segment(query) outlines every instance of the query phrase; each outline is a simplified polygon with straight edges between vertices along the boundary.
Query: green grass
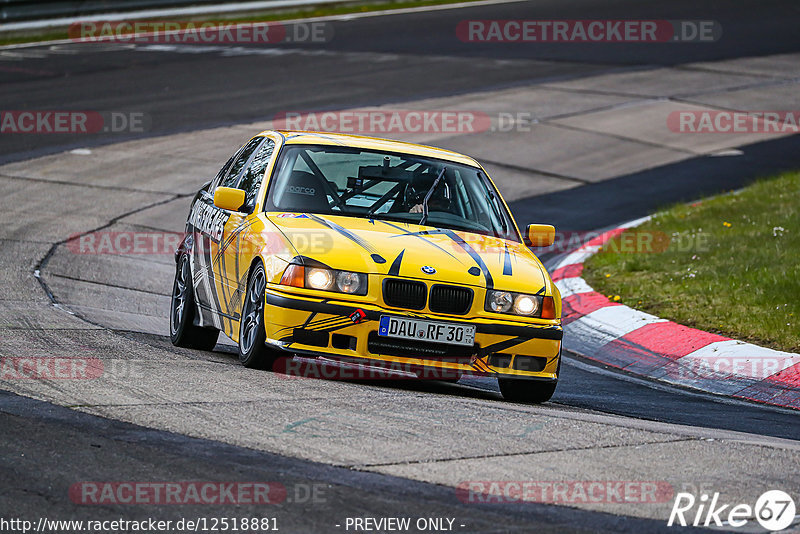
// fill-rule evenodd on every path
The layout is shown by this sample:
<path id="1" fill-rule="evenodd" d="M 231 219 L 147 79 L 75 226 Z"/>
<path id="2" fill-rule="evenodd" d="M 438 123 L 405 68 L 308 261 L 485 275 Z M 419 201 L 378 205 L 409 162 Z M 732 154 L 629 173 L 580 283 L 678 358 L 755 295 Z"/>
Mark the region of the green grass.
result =
<path id="1" fill-rule="evenodd" d="M 685 325 L 790 352 L 800 352 L 800 172 L 792 172 L 757 182 L 741 191 L 708 199 L 688 205 L 678 205 L 657 213 L 651 221 L 629 232 L 659 232 L 669 244 L 663 252 L 641 253 L 622 253 L 619 238 L 585 264 L 584 276 L 592 287 L 611 298 L 627 305 Z"/>
<path id="2" fill-rule="evenodd" d="M 201 17 L 181 16 L 173 19 L 183 22 L 196 21 L 253 22 L 262 22 L 288 20 L 326 16 L 368 12 L 450 4 L 476 0 L 392 0 L 372 2 L 348 2 L 341 4 L 316 6 L 294 10 L 272 10 L 259 13 L 252 13 L 244 16 L 230 15 L 205 15 Z M 18 44 L 67 39 L 69 38 L 67 27 L 59 30 L 50 29 L 45 32 L 29 32 L 5 35 L 0 32 L 0 45 Z M 151 21 L 167 20 L 163 17 L 153 17 L 146 20 Z"/>

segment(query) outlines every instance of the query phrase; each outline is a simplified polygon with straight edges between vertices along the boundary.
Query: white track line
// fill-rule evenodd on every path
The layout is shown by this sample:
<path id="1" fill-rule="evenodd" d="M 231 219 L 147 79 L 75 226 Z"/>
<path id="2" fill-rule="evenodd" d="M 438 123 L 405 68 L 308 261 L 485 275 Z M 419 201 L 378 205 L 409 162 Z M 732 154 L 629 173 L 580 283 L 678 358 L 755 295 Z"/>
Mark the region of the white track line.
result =
<path id="1" fill-rule="evenodd" d="M 572 295 L 593 292 L 594 290 L 582 277 L 573 277 L 561 279 L 555 282 L 556 287 L 560 290 L 562 300 Z"/>

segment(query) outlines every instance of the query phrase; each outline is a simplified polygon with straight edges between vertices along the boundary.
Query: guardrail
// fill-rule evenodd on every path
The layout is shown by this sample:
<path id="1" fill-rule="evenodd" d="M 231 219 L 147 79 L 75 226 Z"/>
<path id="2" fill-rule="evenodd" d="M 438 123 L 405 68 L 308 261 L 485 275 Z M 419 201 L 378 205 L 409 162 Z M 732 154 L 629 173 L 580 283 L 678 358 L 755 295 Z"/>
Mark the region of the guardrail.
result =
<path id="1" fill-rule="evenodd" d="M 57 1 L 49 0 L 0 0 L 0 22 L 9 22 L 81 16 L 102 13 L 129 11 L 143 9 L 166 8 L 205 4 L 222 4 L 237 1 L 214 0 L 84 0 L 80 1 L 74 0 Z"/>

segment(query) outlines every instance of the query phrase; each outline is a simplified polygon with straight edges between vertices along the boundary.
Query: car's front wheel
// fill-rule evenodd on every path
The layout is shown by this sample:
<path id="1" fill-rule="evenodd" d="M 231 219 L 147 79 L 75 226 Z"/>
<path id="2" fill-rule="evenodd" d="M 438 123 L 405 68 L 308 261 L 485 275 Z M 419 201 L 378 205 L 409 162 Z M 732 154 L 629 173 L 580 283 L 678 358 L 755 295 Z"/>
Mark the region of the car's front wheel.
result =
<path id="1" fill-rule="evenodd" d="M 219 333 L 219 329 L 198 326 L 194 324 L 196 309 L 193 291 L 191 268 L 188 255 L 184 254 L 179 257 L 170 305 L 170 336 L 173 344 L 180 347 L 204 350 L 212 350 L 216 344 Z"/>
<path id="2" fill-rule="evenodd" d="M 547 402 L 553 395 L 557 385 L 557 381 L 547 382 L 543 382 L 534 380 L 505 378 L 498 378 L 499 387 L 504 399 L 512 402 L 533 403 L 537 404 Z"/>
<path id="3" fill-rule="evenodd" d="M 270 369 L 278 355 L 273 350 L 266 346 L 265 342 L 266 338 L 264 317 L 266 277 L 263 265 L 259 262 L 254 265 L 250 272 L 245 299 L 240 320 L 239 341 L 239 360 L 246 367 L 251 368 Z"/>

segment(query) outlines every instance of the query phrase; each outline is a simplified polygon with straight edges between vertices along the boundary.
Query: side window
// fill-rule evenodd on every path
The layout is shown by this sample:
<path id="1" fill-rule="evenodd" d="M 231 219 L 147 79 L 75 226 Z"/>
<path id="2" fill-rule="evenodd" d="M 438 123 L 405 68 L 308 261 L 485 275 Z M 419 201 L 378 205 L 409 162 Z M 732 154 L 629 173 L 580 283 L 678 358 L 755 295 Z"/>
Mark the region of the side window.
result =
<path id="1" fill-rule="evenodd" d="M 255 205 L 256 197 L 264 177 L 265 171 L 273 155 L 275 144 L 273 140 L 267 139 L 256 154 L 242 177 L 238 187 L 246 192 L 245 205 L 251 208 Z"/>
<path id="2" fill-rule="evenodd" d="M 228 160 L 218 173 L 211 183 L 209 190 L 212 194 L 222 179 L 226 174 L 231 165 L 232 161 L 233 161 L 233 157 L 228 159 Z"/>
<path id="3" fill-rule="evenodd" d="M 241 150 L 231 166 L 228 174 L 222 181 L 220 185 L 224 187 L 236 187 L 239 175 L 241 171 L 254 151 L 263 140 L 263 137 L 255 137 L 248 142 Z"/>

